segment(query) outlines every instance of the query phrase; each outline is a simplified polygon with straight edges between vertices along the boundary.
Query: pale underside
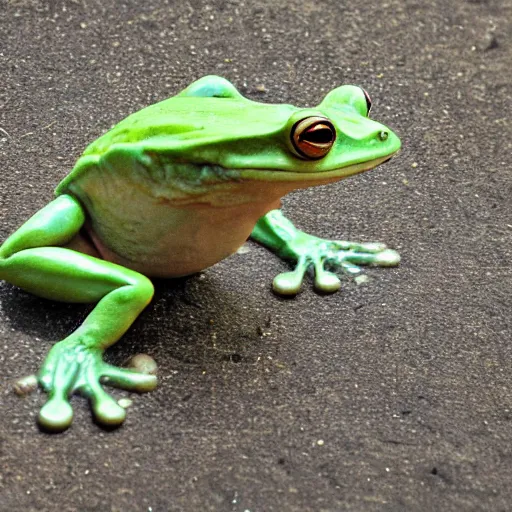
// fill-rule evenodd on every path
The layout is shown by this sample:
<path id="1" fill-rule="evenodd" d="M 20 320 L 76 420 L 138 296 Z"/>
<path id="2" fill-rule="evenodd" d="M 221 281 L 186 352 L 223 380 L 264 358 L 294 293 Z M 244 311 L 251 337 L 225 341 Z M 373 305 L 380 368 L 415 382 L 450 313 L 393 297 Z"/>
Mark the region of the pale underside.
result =
<path id="1" fill-rule="evenodd" d="M 341 169 L 322 173 L 297 173 L 277 171 L 241 170 L 230 170 L 208 165 L 174 164 L 161 168 L 134 166 L 119 168 L 92 166 L 77 179 L 57 192 L 74 194 L 86 209 L 88 218 L 85 228 L 99 257 L 154 277 L 177 277 L 194 273 L 204 269 L 231 255 L 246 241 L 259 218 L 272 209 L 279 207 L 281 197 L 292 190 L 332 182 L 375 167 L 388 158 L 381 158 Z M 90 252 L 83 243 L 83 238 L 77 238 L 70 246 L 84 252 Z"/>

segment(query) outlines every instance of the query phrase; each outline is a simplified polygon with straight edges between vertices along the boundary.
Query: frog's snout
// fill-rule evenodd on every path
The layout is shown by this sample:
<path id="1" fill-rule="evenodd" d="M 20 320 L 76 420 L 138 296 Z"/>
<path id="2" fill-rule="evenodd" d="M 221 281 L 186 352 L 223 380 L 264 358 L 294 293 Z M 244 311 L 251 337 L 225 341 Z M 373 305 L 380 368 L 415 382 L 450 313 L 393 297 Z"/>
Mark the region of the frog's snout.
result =
<path id="1" fill-rule="evenodd" d="M 381 127 L 374 136 L 375 137 L 374 141 L 381 147 L 386 148 L 386 151 L 390 153 L 390 157 L 392 156 L 400 149 L 401 145 L 400 139 L 398 137 L 393 131 L 385 127 Z"/>

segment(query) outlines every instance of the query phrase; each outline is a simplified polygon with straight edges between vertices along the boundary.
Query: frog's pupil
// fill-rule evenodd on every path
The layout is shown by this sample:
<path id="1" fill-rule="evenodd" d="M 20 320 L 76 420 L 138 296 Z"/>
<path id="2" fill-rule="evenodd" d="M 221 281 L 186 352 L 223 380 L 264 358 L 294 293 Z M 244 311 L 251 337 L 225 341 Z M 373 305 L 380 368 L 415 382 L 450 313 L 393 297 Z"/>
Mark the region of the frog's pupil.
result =
<path id="1" fill-rule="evenodd" d="M 302 139 L 308 141 L 306 142 L 321 144 L 327 144 L 333 141 L 333 133 L 331 129 L 327 127 L 320 127 L 316 126 L 307 130 L 303 135 Z"/>
<path id="2" fill-rule="evenodd" d="M 333 145 L 336 138 L 336 132 L 334 127 L 328 119 L 320 116 L 311 116 L 298 121 L 293 127 L 291 133 L 291 142 L 298 156 L 308 159 L 314 160 L 322 158 L 329 152 Z"/>

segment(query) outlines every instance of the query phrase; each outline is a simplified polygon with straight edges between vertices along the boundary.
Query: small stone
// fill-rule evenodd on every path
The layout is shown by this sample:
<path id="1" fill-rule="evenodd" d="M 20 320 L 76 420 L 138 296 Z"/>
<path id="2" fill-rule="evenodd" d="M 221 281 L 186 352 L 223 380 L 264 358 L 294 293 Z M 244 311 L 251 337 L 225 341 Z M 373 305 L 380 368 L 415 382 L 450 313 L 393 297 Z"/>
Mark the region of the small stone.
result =
<path id="1" fill-rule="evenodd" d="M 354 278 L 355 283 L 358 285 L 360 285 L 368 282 L 369 281 L 369 277 L 363 274 L 360 275 Z"/>
<path id="2" fill-rule="evenodd" d="M 20 379 L 14 383 L 13 388 L 14 392 L 19 396 L 24 396 L 31 393 L 37 389 L 38 385 L 38 381 L 37 376 L 33 374 L 33 375 L 26 376 Z"/>
<path id="3" fill-rule="evenodd" d="M 494 32 L 489 30 L 476 44 L 477 49 L 482 52 L 486 52 L 500 47 L 500 44 Z"/>
<path id="4" fill-rule="evenodd" d="M 252 251 L 248 245 L 249 244 L 245 244 L 239 248 L 236 252 L 238 254 L 239 254 L 243 255 L 248 253 Z"/>
<path id="5" fill-rule="evenodd" d="M 500 45 L 495 35 L 488 35 L 487 40 L 487 45 L 484 49 L 484 51 L 487 51 L 499 48 Z"/>
<path id="6" fill-rule="evenodd" d="M 137 354 L 130 358 L 124 365 L 125 367 L 133 369 L 141 373 L 145 374 L 156 375 L 158 369 L 155 360 L 146 354 Z"/>
<path id="7" fill-rule="evenodd" d="M 133 405 L 133 401 L 130 399 L 126 398 L 122 398 L 117 401 L 118 405 L 124 409 L 126 409 Z"/>

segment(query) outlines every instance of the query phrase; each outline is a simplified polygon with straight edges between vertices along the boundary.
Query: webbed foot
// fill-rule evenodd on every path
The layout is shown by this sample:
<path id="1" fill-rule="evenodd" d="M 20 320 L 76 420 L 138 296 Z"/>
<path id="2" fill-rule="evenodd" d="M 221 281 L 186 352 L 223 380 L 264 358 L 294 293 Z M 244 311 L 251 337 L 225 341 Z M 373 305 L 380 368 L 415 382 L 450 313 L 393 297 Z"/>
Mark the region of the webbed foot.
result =
<path id="1" fill-rule="evenodd" d="M 71 342 L 65 340 L 55 345 L 51 350 L 38 376 L 40 384 L 50 397 L 40 411 L 38 421 L 41 426 L 52 431 L 61 431 L 69 427 L 73 418 L 73 411 L 69 401 L 70 394 L 77 392 L 90 400 L 94 416 L 98 422 L 106 426 L 118 426 L 125 420 L 126 412 L 103 388 L 101 384 L 107 384 L 129 390 L 144 392 L 153 390 L 157 384 L 157 379 L 155 375 L 147 375 L 136 371 L 119 368 L 104 362 L 102 349 L 88 347 L 75 341 Z"/>
<path id="2" fill-rule="evenodd" d="M 358 265 L 391 266 L 397 265 L 400 261 L 400 254 L 381 243 L 361 243 L 322 239 L 308 234 L 296 228 L 291 221 L 284 216 L 280 210 L 272 210 L 259 219 L 251 234 L 252 238 L 273 250 L 283 258 L 297 261 L 295 270 L 277 275 L 273 282 L 273 288 L 276 293 L 284 295 L 294 295 L 298 293 L 305 275 L 309 268 L 313 268 L 315 275 L 315 288 L 325 293 L 331 293 L 337 291 L 341 285 L 339 278 L 327 268 L 334 270 L 340 269 L 350 275 L 355 276 L 363 272 Z"/>
<path id="3" fill-rule="evenodd" d="M 381 243 L 358 243 L 343 241 L 330 241 L 303 234 L 300 238 L 289 243 L 288 249 L 297 257 L 297 264 L 293 271 L 282 273 L 276 276 L 273 281 L 273 288 L 276 293 L 284 295 L 294 295 L 298 293 L 308 269 L 312 267 L 315 274 L 314 286 L 318 290 L 325 293 L 331 293 L 336 291 L 341 287 L 341 282 L 337 275 L 325 268 L 335 269 L 339 268 L 344 272 L 352 276 L 356 276 L 362 272 L 360 265 L 373 266 L 396 266 L 400 261 L 400 254 Z"/>

